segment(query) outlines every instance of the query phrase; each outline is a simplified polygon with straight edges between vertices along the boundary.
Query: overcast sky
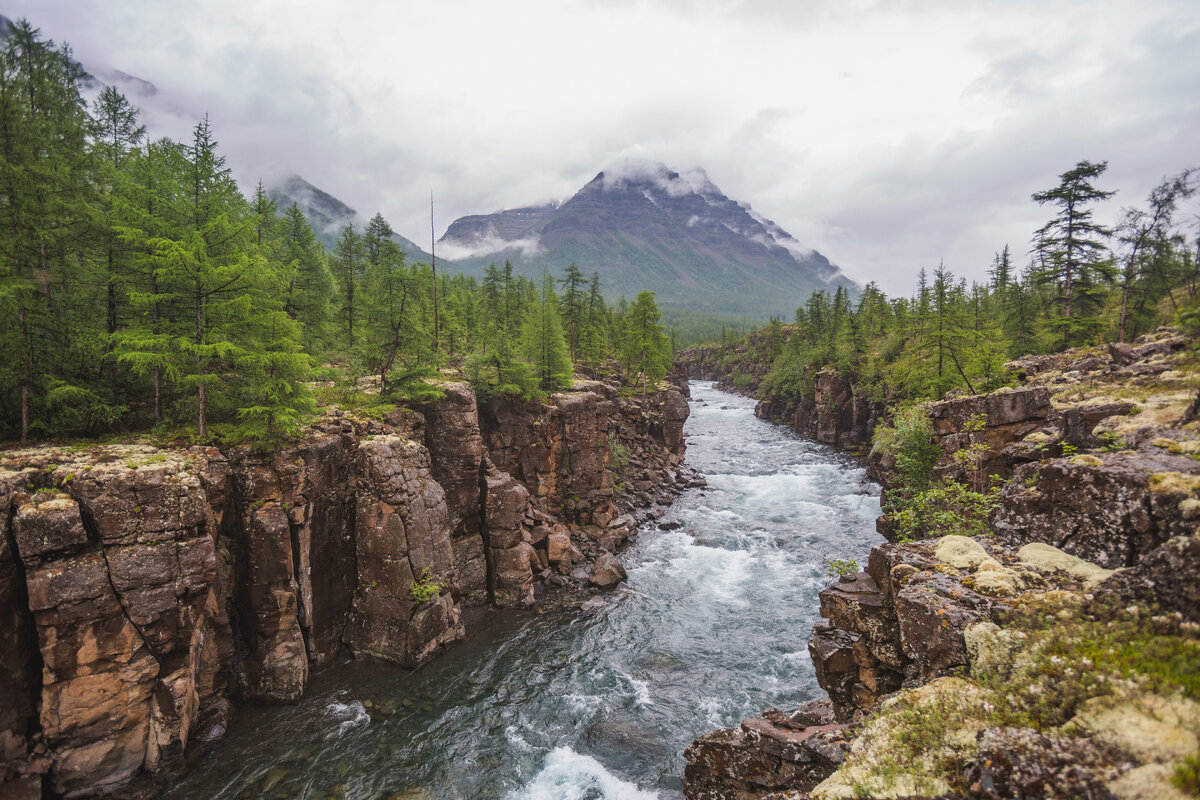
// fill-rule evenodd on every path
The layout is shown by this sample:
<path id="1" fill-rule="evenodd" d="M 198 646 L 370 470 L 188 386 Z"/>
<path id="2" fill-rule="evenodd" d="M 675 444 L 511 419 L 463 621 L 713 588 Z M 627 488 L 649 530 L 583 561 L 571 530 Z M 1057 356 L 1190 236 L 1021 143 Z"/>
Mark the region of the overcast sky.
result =
<path id="1" fill-rule="evenodd" d="M 103 76 L 117 69 L 156 84 L 159 94 L 146 104 L 152 134 L 184 138 L 198 115 L 207 112 L 235 174 L 244 183 L 292 170 L 369 216 L 378 209 L 408 238 L 428 242 L 428 193 L 437 195 L 437 235 L 456 217 L 568 197 L 608 164 L 630 157 L 660 160 L 679 170 L 700 166 L 729 197 L 748 203 L 861 282 L 876 280 L 890 293 L 908 293 L 918 269 L 943 262 L 961 276 L 983 277 L 995 251 L 1007 243 L 1023 261 L 1032 231 L 1051 214 L 1028 199 L 1081 159 L 1110 162 L 1100 187 L 1120 190 L 1102 217 L 1139 202 L 1161 178 L 1200 164 L 1200 4 L 1195 0 L 969 1 L 637 0 L 348 0 L 320 3 L 297 0 L 9 0 L 0 13 L 27 18 L 49 38 L 68 42 L 88 69 Z"/>

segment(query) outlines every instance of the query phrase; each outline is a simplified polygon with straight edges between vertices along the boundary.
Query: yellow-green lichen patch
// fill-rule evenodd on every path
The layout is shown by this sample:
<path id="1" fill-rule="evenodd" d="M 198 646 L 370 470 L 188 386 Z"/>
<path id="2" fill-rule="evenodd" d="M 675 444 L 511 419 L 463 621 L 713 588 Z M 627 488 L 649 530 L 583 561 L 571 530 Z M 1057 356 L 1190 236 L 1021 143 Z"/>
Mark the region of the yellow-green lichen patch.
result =
<path id="1" fill-rule="evenodd" d="M 1178 504 L 1178 509 L 1183 519 L 1188 520 L 1200 517 L 1200 499 L 1194 498 L 1186 498 Z"/>
<path id="2" fill-rule="evenodd" d="M 1026 643 L 1027 636 L 1021 632 L 1002 628 L 989 620 L 965 628 L 964 637 L 971 674 L 977 678 L 985 676 L 1008 676 L 1015 661 L 1016 654 Z"/>
<path id="3" fill-rule="evenodd" d="M 1007 597 L 1017 594 L 1023 587 L 1025 582 L 1022 576 L 1014 570 L 996 563 L 982 563 L 978 570 L 970 579 L 972 589 L 983 594 L 999 597 Z"/>
<path id="4" fill-rule="evenodd" d="M 869 722 L 855 740 L 847 760 L 836 773 L 813 789 L 811 796 L 816 800 L 838 800 L 857 797 L 892 798 L 920 795 L 935 796 L 948 793 L 956 788 L 957 775 L 956 766 L 976 752 L 976 736 L 995 706 L 989 693 L 960 678 L 944 677 L 900 695 L 886 702 L 879 715 Z"/>
<path id="5" fill-rule="evenodd" d="M 1182 760 L 1200 749 L 1200 705 L 1183 697 L 1152 694 L 1135 694 L 1131 697 L 1124 692 L 1110 697 L 1097 697 L 1084 703 L 1078 714 L 1064 727 L 1064 732 L 1088 736 L 1137 763 L 1167 763 Z"/>
<path id="6" fill-rule="evenodd" d="M 1070 463 L 1077 466 L 1088 466 L 1097 467 L 1103 465 L 1103 461 L 1099 458 L 1090 454 L 1082 454 L 1074 456 L 1070 459 Z"/>
<path id="7" fill-rule="evenodd" d="M 1148 762 L 1178 766 L 1181 754 L 1193 752 L 1200 733 L 1200 643 L 1179 619 L 1147 626 L 1144 611 L 1132 607 L 1111 617 L 1090 617 L 1085 597 L 1080 591 L 1026 592 L 1011 601 L 1011 609 L 994 622 L 980 622 L 964 631 L 970 669 L 969 678 L 942 678 L 888 700 L 863 729 L 843 767 L 813 792 L 817 798 L 929 796 L 964 791 L 965 768 L 977 754 L 977 734 L 985 728 L 1017 727 L 1093 740 L 1106 751 L 1118 752 L 1132 768 Z M 1128 797 L 1153 796 L 1133 794 L 1137 786 L 1159 786 L 1164 773 L 1146 771 L 1123 789 Z"/>
<path id="8" fill-rule="evenodd" d="M 1195 796 L 1186 794 L 1176 787 L 1172 781 L 1173 768 L 1169 765 L 1153 763 L 1137 767 L 1127 772 L 1115 780 L 1107 784 L 1107 788 L 1117 800 L 1191 800 Z"/>
<path id="9" fill-rule="evenodd" d="M 76 507 L 75 501 L 66 494 L 52 491 L 53 492 L 40 492 L 35 496 L 34 501 L 30 504 L 39 512 L 62 511 L 70 510 Z"/>
<path id="10" fill-rule="evenodd" d="M 1048 544 L 1036 542 L 1023 546 L 1017 553 L 1019 560 L 1030 568 L 1043 574 L 1060 570 L 1081 581 L 1086 589 L 1092 589 L 1115 572 L 1066 553 Z"/>
<path id="11" fill-rule="evenodd" d="M 1182 473 L 1178 472 L 1167 472 L 1150 475 L 1148 487 L 1151 492 L 1159 494 L 1166 494 L 1175 493 L 1189 495 L 1195 494 L 1200 488 L 1200 475 Z"/>
<path id="12" fill-rule="evenodd" d="M 976 570 L 982 563 L 989 562 L 997 564 L 996 560 L 989 555 L 982 545 L 970 537 L 953 535 L 947 535 L 938 540 L 934 548 L 933 554 L 936 559 L 959 569 Z"/>

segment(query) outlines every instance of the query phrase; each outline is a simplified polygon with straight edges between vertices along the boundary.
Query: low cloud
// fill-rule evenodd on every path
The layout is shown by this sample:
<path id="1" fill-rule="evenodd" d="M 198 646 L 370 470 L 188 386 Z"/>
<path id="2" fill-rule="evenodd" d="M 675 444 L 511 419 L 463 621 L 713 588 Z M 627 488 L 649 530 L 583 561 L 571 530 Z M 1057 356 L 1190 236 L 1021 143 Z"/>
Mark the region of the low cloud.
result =
<path id="1" fill-rule="evenodd" d="M 442 239 L 438 244 L 438 249 L 444 256 L 452 261 L 503 253 L 515 254 L 531 258 L 542 251 L 539 238 L 535 236 L 513 240 L 506 240 L 499 235 L 494 226 L 489 226 L 485 232 L 461 239 Z"/>
<path id="2" fill-rule="evenodd" d="M 642 159 L 627 158 L 619 160 L 604 168 L 602 185 L 605 190 L 621 188 L 632 182 L 641 183 L 650 183 L 664 193 L 672 197 L 680 197 L 693 193 L 703 195 L 714 193 L 717 189 L 702 168 L 696 167 L 676 174 L 664 163 Z M 653 202 L 653 198 L 647 197 Z"/>

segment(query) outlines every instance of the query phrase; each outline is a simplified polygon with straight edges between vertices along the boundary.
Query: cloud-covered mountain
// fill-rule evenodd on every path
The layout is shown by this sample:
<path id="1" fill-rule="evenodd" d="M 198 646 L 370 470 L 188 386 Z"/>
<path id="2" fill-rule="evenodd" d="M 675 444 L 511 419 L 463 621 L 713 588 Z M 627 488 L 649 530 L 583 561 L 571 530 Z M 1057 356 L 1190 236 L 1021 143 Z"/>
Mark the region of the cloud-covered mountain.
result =
<path id="1" fill-rule="evenodd" d="M 826 257 L 806 247 L 772 221 L 754 212 L 749 205 L 729 199 L 699 168 L 680 174 L 658 162 L 624 162 L 602 172 L 565 202 L 464 217 L 454 222 L 439 242 L 438 248 L 467 271 L 478 273 L 490 263 L 510 260 L 518 271 L 536 278 L 545 268 L 557 272 L 572 261 L 586 273 L 599 272 L 606 294 L 632 296 L 642 289 L 654 290 L 663 305 L 702 310 L 741 313 L 764 317 L 770 314 L 788 316 L 813 290 L 855 286 Z"/>

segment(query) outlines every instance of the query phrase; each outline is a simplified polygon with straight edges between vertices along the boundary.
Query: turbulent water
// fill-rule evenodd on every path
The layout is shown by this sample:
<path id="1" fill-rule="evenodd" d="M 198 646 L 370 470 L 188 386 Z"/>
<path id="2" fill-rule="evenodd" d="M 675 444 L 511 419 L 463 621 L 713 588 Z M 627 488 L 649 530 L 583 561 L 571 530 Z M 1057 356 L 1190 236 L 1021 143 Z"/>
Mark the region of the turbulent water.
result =
<path id="1" fill-rule="evenodd" d="M 674 532 L 643 526 L 633 546 L 620 555 L 629 572 L 629 584 L 594 615 L 565 609 L 539 614 L 492 611 L 469 627 L 468 639 L 414 673 L 379 664 L 349 663 L 318 674 L 298 706 L 241 711 L 224 740 L 201 751 L 185 778 L 163 796 L 172 800 L 257 797 L 548 800 L 632 800 L 681 797 L 682 750 L 696 735 L 716 727 L 728 727 L 772 704 L 786 708 L 820 695 L 805 644 L 817 616 L 817 592 L 828 582 L 823 559 L 863 558 L 877 538 L 872 522 L 879 513 L 878 491 L 851 460 L 753 416 L 753 402 L 693 382 L 692 415 L 687 424 L 688 462 L 706 474 L 710 486 L 684 494 L 663 518 L 684 523 Z"/>

